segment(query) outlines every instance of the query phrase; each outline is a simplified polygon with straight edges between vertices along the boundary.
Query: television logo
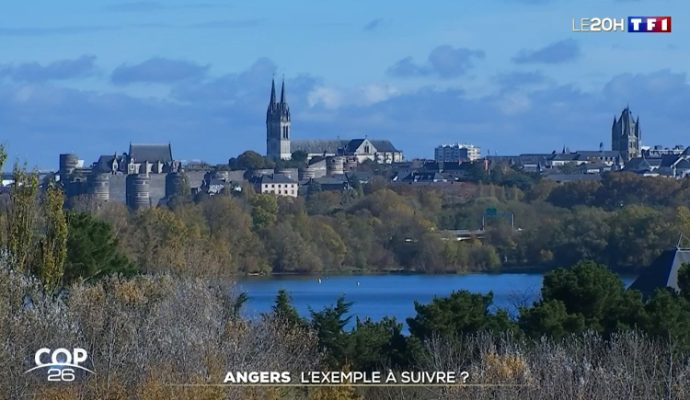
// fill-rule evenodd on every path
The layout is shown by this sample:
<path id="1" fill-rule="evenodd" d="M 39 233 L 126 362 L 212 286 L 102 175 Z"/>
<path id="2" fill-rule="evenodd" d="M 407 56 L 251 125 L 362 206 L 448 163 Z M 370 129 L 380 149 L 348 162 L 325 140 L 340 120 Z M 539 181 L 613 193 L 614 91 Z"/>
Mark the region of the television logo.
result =
<path id="1" fill-rule="evenodd" d="M 623 18 L 599 17 L 572 19 L 572 32 L 625 32 L 627 27 L 627 32 L 634 33 L 671 33 L 671 16 L 661 16 L 649 17 L 637 16 L 633 17 Z"/>
<path id="2" fill-rule="evenodd" d="M 36 366 L 25 371 L 24 374 L 47 367 L 47 380 L 51 382 L 71 382 L 75 380 L 75 370 L 78 369 L 95 375 L 95 372 L 81 365 L 88 359 L 88 355 L 85 349 L 77 348 L 70 350 L 63 348 L 58 348 L 54 350 L 47 348 L 41 348 L 35 353 L 34 360 Z"/>
<path id="3" fill-rule="evenodd" d="M 671 16 L 658 16 L 656 17 L 628 17 L 628 32 L 643 32 L 666 33 L 671 33 Z"/>

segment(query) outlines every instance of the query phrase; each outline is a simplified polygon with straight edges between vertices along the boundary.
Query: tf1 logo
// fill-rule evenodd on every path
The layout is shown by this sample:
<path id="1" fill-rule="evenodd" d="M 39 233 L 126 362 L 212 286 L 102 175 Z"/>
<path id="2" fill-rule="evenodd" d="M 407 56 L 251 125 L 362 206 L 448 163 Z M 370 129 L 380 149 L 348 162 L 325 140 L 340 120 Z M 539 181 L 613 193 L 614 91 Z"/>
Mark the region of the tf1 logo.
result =
<path id="1" fill-rule="evenodd" d="M 672 18 L 669 16 L 632 16 L 627 18 L 627 25 L 625 18 L 599 17 L 572 19 L 572 32 L 625 32 L 627 27 L 627 32 L 634 33 L 671 33 L 672 30 L 671 25 Z"/>
<path id="2" fill-rule="evenodd" d="M 95 375 L 95 372 L 81 365 L 88 359 L 88 355 L 85 349 L 77 348 L 70 350 L 63 348 L 58 348 L 54 350 L 47 348 L 41 348 L 35 354 L 34 358 L 35 366 L 23 372 L 26 374 L 33 371 L 45 368 L 47 369 L 47 380 L 51 382 L 71 382 L 75 380 L 75 370 L 81 370 Z"/>

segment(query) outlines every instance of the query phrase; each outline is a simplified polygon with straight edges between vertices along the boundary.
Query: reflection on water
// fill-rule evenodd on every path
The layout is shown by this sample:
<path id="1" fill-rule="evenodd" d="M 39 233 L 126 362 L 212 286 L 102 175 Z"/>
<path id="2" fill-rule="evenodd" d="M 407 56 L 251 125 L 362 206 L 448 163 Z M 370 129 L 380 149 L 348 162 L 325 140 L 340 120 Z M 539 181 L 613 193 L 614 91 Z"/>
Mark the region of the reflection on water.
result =
<path id="1" fill-rule="evenodd" d="M 271 310 L 278 290 L 284 289 L 290 294 L 293 304 L 302 316 L 309 316 L 309 309 L 319 310 L 325 306 L 334 304 L 339 295 L 345 295 L 346 299 L 354 303 L 351 308 L 352 322 L 357 317 L 378 320 L 385 316 L 393 316 L 400 322 L 415 315 L 414 302 L 428 303 L 436 296 L 445 296 L 456 290 L 464 289 L 477 293 L 494 293 L 494 307 L 506 308 L 511 315 L 515 315 L 518 307 L 530 304 L 538 299 L 543 278 L 541 273 L 519 273 L 489 274 L 478 273 L 459 275 L 361 275 L 339 276 L 287 276 L 251 277 L 238 281 L 235 291 L 246 292 L 249 297 L 244 310 L 244 316 L 252 317 Z M 631 276 L 620 277 L 626 286 L 630 285 L 635 278 Z"/>

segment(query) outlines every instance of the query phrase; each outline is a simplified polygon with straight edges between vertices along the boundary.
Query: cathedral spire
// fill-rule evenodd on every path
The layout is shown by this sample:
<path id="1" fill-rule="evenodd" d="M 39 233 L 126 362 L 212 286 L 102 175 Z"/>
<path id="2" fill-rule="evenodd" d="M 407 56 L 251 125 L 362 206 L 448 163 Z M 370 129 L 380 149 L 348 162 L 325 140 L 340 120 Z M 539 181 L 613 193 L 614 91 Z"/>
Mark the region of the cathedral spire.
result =
<path id="1" fill-rule="evenodd" d="M 275 83 L 275 81 L 276 80 L 272 79 L 272 84 L 270 100 L 269 107 L 270 108 L 274 107 L 276 103 Z"/>
<path id="2" fill-rule="evenodd" d="M 280 102 L 282 106 L 283 105 L 286 103 L 285 85 L 284 76 L 283 78 L 281 88 Z"/>

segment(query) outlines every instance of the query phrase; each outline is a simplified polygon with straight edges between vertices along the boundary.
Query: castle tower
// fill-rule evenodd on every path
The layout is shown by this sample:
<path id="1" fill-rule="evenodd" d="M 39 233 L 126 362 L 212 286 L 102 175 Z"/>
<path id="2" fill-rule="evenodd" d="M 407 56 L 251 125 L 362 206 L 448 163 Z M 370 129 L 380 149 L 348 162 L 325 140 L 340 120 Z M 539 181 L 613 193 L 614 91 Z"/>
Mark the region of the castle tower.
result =
<path id="1" fill-rule="evenodd" d="M 640 156 L 640 147 L 641 131 L 639 123 L 639 117 L 635 121 L 631 112 L 627 106 L 622 112 L 618 121 L 614 115 L 612 130 L 612 151 L 619 151 L 624 161 L 628 161 L 633 158 Z"/>
<path id="2" fill-rule="evenodd" d="M 284 159 L 286 160 L 291 158 L 290 142 L 291 128 L 291 120 L 289 107 L 286 98 L 285 84 L 283 79 L 281 90 L 280 102 L 276 102 L 275 83 L 276 82 L 272 81 L 271 95 L 267 111 L 266 121 L 267 133 L 267 157 L 275 159 Z"/>

